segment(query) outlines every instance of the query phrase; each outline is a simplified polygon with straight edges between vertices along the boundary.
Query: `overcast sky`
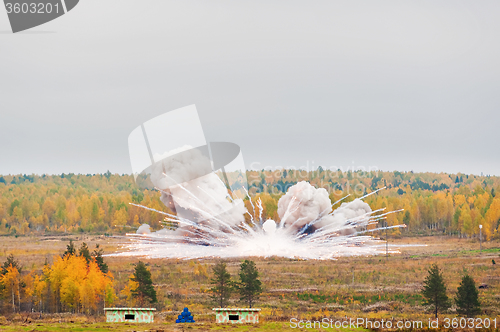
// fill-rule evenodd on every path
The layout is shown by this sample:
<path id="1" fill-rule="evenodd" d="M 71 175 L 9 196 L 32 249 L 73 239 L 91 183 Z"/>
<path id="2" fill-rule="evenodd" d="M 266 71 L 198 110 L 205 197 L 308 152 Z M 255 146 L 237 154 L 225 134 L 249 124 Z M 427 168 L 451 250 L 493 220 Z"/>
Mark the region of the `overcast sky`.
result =
<path id="1" fill-rule="evenodd" d="M 196 103 L 207 141 L 229 141 L 241 145 L 247 168 L 282 167 L 376 167 L 383 170 L 479 173 L 500 175 L 499 131 L 500 117 L 500 1 L 486 1 L 255 1 L 82 0 L 72 11 L 58 19 L 23 33 L 12 34 L 5 9 L 0 9 L 0 173 L 62 173 L 131 172 L 127 142 L 128 134 L 140 124 L 162 113 Z"/>

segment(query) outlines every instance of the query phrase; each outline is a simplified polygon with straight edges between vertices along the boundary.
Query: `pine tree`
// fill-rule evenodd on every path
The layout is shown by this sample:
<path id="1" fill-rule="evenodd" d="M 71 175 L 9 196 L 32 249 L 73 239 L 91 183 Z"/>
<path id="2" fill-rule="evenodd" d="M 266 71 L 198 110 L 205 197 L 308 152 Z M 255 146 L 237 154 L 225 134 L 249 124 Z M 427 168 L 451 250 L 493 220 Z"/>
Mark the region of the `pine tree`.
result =
<path id="1" fill-rule="evenodd" d="M 437 265 L 434 263 L 428 271 L 429 273 L 424 282 L 424 286 L 422 290 L 422 294 L 426 301 L 425 304 L 430 305 L 434 307 L 435 316 L 437 319 L 438 311 L 443 311 L 447 310 L 450 306 L 450 302 L 448 297 L 446 294 L 446 286 L 444 282 L 442 274 Z"/>
<path id="2" fill-rule="evenodd" d="M 473 317 L 481 313 L 480 304 L 478 298 L 478 291 L 475 284 L 473 278 L 466 274 L 462 278 L 461 284 L 458 288 L 455 300 L 455 304 L 457 305 L 457 312 L 461 315 L 468 317 Z"/>
<path id="3" fill-rule="evenodd" d="M 91 257 L 90 251 L 86 243 L 84 242 L 83 242 L 79 250 L 79 256 L 83 256 L 86 260 L 88 265 L 88 262 L 89 264 L 92 258 Z"/>
<path id="4" fill-rule="evenodd" d="M 223 261 L 219 261 L 213 268 L 214 277 L 210 282 L 215 286 L 210 289 L 211 294 L 212 293 L 211 297 L 214 302 L 218 304 L 221 309 L 226 306 L 233 290 L 233 283 L 231 280 L 231 276 L 226 269 L 226 265 Z"/>
<path id="5" fill-rule="evenodd" d="M 151 273 L 143 262 L 139 261 L 135 266 L 135 270 L 133 276 L 131 280 L 137 283 L 137 287 L 131 291 L 133 296 L 138 299 L 142 308 L 146 299 L 153 303 L 157 302 L 156 292 L 153 286 L 153 283 L 151 277 Z"/>
<path id="6" fill-rule="evenodd" d="M 70 240 L 70 242 L 67 246 L 67 248 L 62 257 L 65 257 L 69 255 L 75 255 L 76 253 L 76 249 L 72 240 Z"/>
<path id="7" fill-rule="evenodd" d="M 14 258 L 13 254 L 9 254 L 11 255 L 7 256 L 7 260 L 3 263 L 0 273 L 0 275 L 4 275 L 8 272 L 8 268 L 11 266 L 15 268 L 21 273 L 22 269 L 22 268 L 19 262 Z"/>
<path id="8" fill-rule="evenodd" d="M 254 262 L 249 260 L 245 260 L 240 266 L 240 270 L 239 274 L 240 280 L 238 287 L 241 296 L 240 300 L 247 302 L 250 308 L 252 308 L 252 306 L 262 291 L 261 283 L 258 278 L 259 274 Z"/>
<path id="9" fill-rule="evenodd" d="M 93 251 L 92 256 L 99 267 L 102 273 L 106 274 L 108 271 L 108 267 L 103 258 L 103 249 L 99 249 L 99 244 L 96 244 L 96 249 Z"/>

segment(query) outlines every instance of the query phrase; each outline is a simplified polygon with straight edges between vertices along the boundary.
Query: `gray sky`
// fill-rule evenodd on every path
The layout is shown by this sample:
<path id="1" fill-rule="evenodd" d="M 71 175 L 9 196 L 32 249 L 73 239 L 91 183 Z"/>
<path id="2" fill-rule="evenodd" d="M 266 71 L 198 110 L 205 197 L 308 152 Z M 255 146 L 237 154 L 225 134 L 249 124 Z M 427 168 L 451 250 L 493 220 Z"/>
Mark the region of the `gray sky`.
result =
<path id="1" fill-rule="evenodd" d="M 63 17 L 23 33 L 12 34 L 5 9 L 0 10 L 0 173 L 60 173 L 131 172 L 127 143 L 128 134 L 141 123 L 162 113 L 195 103 L 208 141 L 230 141 L 240 145 L 248 168 L 303 166 L 374 167 L 385 170 L 480 173 L 500 175 L 500 155 L 498 151 L 500 115 L 500 3 L 496 1 L 255 1 L 81 0 L 78 6 Z"/>

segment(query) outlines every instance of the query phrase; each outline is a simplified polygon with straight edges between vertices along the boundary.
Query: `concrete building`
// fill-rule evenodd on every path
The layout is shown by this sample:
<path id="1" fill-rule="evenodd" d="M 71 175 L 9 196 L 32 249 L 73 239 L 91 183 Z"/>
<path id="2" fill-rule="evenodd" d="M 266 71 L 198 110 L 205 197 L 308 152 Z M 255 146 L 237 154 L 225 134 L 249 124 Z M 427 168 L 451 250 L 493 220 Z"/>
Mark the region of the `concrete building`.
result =
<path id="1" fill-rule="evenodd" d="M 216 323 L 244 324 L 245 323 L 258 323 L 261 309 L 249 308 L 215 308 L 211 309 L 216 312 Z"/>
<path id="2" fill-rule="evenodd" d="M 154 314 L 155 308 L 105 308 L 106 316 L 106 322 L 131 322 L 146 323 L 150 323 L 154 322 Z"/>

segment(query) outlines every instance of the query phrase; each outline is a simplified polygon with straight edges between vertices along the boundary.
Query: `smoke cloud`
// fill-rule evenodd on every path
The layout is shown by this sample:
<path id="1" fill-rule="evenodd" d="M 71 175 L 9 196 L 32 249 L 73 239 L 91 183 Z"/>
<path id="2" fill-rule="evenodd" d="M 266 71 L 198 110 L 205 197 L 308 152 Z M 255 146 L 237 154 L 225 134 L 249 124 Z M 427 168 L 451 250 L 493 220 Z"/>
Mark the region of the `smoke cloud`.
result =
<path id="1" fill-rule="evenodd" d="M 205 152 L 201 149 L 194 149 L 188 145 L 161 155 L 155 155 L 154 159 L 159 161 L 152 166 L 151 179 L 154 185 L 162 191 L 161 201 L 182 218 L 197 222 L 208 222 L 215 219 L 220 220 L 229 225 L 233 226 L 244 221 L 244 215 L 247 211 L 241 199 L 233 199 L 229 194 L 225 184 L 212 170 L 211 161 Z"/>
<path id="2" fill-rule="evenodd" d="M 278 215 L 285 226 L 292 227 L 297 231 L 301 229 L 306 225 L 313 223 L 311 231 L 323 227 L 329 227 L 342 229 L 342 234 L 349 233 L 355 231 L 343 228 L 349 221 L 370 213 L 372 210 L 368 204 L 359 199 L 347 203 L 343 203 L 336 211 L 332 213 L 332 205 L 327 191 L 323 188 L 315 188 L 307 182 L 303 181 L 289 188 L 285 195 L 281 197 L 278 203 Z"/>

